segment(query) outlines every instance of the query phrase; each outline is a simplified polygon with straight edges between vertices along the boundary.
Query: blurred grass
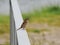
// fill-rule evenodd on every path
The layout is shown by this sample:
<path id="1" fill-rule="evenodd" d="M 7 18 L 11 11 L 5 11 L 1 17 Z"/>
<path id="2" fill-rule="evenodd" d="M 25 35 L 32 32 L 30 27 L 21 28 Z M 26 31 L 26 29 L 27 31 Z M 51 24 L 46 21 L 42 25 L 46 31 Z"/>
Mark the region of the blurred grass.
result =
<path id="1" fill-rule="evenodd" d="M 44 45 L 46 41 L 45 36 L 47 34 L 50 36 L 47 32 L 49 32 L 51 34 L 52 30 L 55 30 L 55 31 L 60 29 L 56 29 L 56 30 L 54 29 L 55 26 L 60 27 L 60 7 L 59 6 L 49 6 L 49 7 L 44 7 L 41 10 L 35 10 L 31 12 L 28 12 L 28 13 L 23 13 L 23 17 L 24 19 L 28 17 L 30 18 L 29 21 L 30 21 L 30 28 L 28 27 L 26 28 L 28 33 L 31 34 L 29 35 L 31 39 L 31 40 L 33 40 L 33 41 L 31 41 L 33 43 L 32 45 L 36 45 L 35 43 L 38 42 L 38 44 L 37 45 Z M 55 45 L 52 43 L 50 44 L 49 40 L 48 42 L 49 44 L 48 45 Z M 42 40 L 39 40 L 41 36 L 43 38 Z M 42 36 L 39 35 L 39 34 L 42 34 Z M 37 24 L 37 25 L 34 25 L 34 24 Z M 54 34 L 54 31 L 52 35 Z M 50 38 L 46 36 L 47 38 Z M 41 24 L 41 26 L 39 26 Z M 44 25 L 45 23 L 46 25 Z M 33 27 L 33 25 L 35 26 Z M 34 38 L 36 39 L 34 40 Z M 46 26 L 44 27 L 44 26 Z M 43 27 L 41 28 L 41 27 Z M 51 28 L 51 27 L 53 27 Z M 47 25 L 47 26 L 46 25 Z M 30 32 L 30 33 L 29 33 Z M 45 33 L 46 32 L 46 33 Z M 36 33 L 37 33 L 37 34 Z M 38 36 L 39 36 L 39 37 Z M 32 37 L 32 38 L 31 37 Z M 37 37 L 38 37 L 38 38 Z"/>
<path id="2" fill-rule="evenodd" d="M 7 43 L 3 45 L 10 45 L 10 43 L 6 42 Z"/>
<path id="3" fill-rule="evenodd" d="M 51 26 L 56 26 L 60 27 L 60 7 L 58 6 L 51 6 L 49 7 L 44 7 L 40 10 L 35 10 L 31 12 L 26 13 L 22 13 L 22 15 L 24 19 L 28 17 L 31 18 L 29 20 L 31 25 L 32 22 L 32 24 L 36 23 L 34 24 L 39 24 L 44 23 L 45 24 L 46 23 Z M 5 15 L 0 14 L 0 34 L 3 34 L 8 33 L 9 35 L 10 31 L 10 17 Z M 35 29 L 27 28 L 28 33 L 29 32 L 38 33 L 44 32 L 49 30 L 47 29 Z M 7 41 L 5 45 L 9 45 L 9 43 Z"/>
<path id="4" fill-rule="evenodd" d="M 39 33 L 46 32 L 50 32 L 52 30 L 44 29 L 38 29 L 40 30 L 36 29 L 27 29 L 27 32 Z"/>
<path id="5" fill-rule="evenodd" d="M 9 43 L 11 42 L 8 43 L 7 40 L 11 40 L 7 37 L 9 36 L 10 32 L 10 16 L 0 14 L 0 35 L 3 35 L 1 36 L 0 37 L 5 37 L 4 36 L 7 38 L 6 41 L 7 43 L 5 44 L 0 44 L 1 45 L 11 45 Z M 8 34 L 8 35 L 4 35 L 4 34 Z M 1 38 L 3 39 L 5 38 Z"/>
<path id="6" fill-rule="evenodd" d="M 51 6 L 47 7 L 44 7 L 40 10 L 35 10 L 31 12 L 26 13 L 22 13 L 22 15 L 24 19 L 28 17 L 30 18 L 29 22 L 30 20 L 30 23 L 35 23 L 37 24 L 40 23 L 38 24 L 43 23 L 47 23 L 48 25 L 55 26 L 59 26 L 60 28 L 60 7 L 58 6 Z M 9 18 L 10 20 L 9 16 L 5 16 L 1 14 L 0 15 L 0 34 L 7 33 L 11 32 L 9 30 L 10 26 L 9 28 L 10 23 L 9 25 L 10 21 Z M 39 32 L 35 30 L 35 31 L 32 32 Z"/>
<path id="7" fill-rule="evenodd" d="M 9 16 L 0 15 L 0 24 L 9 24 L 10 20 L 9 22 Z"/>
<path id="8" fill-rule="evenodd" d="M 27 29 L 27 32 L 39 33 L 40 33 L 40 30 L 36 29 Z"/>
<path id="9" fill-rule="evenodd" d="M 10 31 L 10 17 L 5 15 L 0 14 L 0 34 L 9 33 Z"/>
<path id="10" fill-rule="evenodd" d="M 29 22 L 30 20 L 30 23 L 48 23 L 48 25 L 55 26 L 60 26 L 60 7 L 58 6 L 50 6 L 48 7 L 44 7 L 40 10 L 35 10 L 31 12 L 25 13 L 23 13 L 23 18 L 26 19 L 24 18 L 29 17 L 30 18 Z"/>

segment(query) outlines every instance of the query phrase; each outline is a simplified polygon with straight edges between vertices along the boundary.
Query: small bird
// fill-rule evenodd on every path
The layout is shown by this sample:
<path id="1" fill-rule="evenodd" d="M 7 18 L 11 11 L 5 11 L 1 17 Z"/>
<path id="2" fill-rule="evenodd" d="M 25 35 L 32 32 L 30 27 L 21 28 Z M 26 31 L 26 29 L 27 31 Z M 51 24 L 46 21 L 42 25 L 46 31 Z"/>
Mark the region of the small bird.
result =
<path id="1" fill-rule="evenodd" d="M 24 29 L 26 26 L 29 20 L 29 18 L 26 18 L 23 22 L 20 28 L 16 29 L 18 30 L 22 28 Z"/>

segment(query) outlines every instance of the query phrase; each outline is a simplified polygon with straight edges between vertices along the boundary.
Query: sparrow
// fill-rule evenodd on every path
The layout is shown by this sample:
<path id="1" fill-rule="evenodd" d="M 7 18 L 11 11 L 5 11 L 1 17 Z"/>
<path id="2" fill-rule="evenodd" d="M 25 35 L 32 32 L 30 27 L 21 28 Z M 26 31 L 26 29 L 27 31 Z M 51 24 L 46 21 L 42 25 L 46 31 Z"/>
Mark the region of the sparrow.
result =
<path id="1" fill-rule="evenodd" d="M 21 26 L 21 28 L 20 26 L 17 30 L 21 29 L 22 27 L 24 29 L 26 26 L 29 20 L 29 18 L 26 18 L 23 22 Z"/>

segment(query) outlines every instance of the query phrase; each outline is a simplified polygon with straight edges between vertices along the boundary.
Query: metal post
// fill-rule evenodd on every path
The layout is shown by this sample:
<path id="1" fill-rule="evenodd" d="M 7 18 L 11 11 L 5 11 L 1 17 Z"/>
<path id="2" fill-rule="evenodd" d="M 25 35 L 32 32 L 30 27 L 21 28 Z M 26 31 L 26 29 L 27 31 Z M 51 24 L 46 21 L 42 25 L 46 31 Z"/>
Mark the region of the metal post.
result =
<path id="1" fill-rule="evenodd" d="M 13 15 L 12 7 L 11 2 L 11 0 L 9 0 L 10 8 L 10 45 L 17 45 L 17 39 L 15 27 L 15 23 Z"/>
<path id="2" fill-rule="evenodd" d="M 16 0 L 10 0 L 10 11 L 11 15 L 10 13 L 11 17 L 10 15 L 11 19 L 11 45 L 30 45 L 30 41 L 29 40 L 28 35 L 25 29 L 23 29 L 25 30 L 21 29 L 17 31 L 18 28 L 21 27 L 22 22 L 23 24 L 23 19 L 18 5 L 18 1 Z M 16 34 L 17 32 L 17 36 Z M 17 41 L 18 39 L 18 43 Z M 16 26 L 16 27 L 15 28 L 15 26 Z"/>

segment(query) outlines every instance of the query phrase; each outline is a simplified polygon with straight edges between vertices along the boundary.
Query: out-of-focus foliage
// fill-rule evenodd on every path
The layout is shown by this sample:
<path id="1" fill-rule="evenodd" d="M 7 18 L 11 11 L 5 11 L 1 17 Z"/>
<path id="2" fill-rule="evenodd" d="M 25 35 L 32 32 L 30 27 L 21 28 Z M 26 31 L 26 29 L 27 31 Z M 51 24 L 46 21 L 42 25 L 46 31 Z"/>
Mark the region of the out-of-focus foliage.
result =
<path id="1" fill-rule="evenodd" d="M 31 24 L 32 23 L 36 22 L 37 23 L 45 23 L 45 22 L 49 24 L 50 25 L 60 26 L 60 20 L 59 22 L 60 18 L 60 7 L 58 6 L 52 6 L 48 7 L 44 7 L 40 10 L 35 10 L 31 12 L 25 13 L 23 13 L 23 18 L 29 17 L 30 19 Z M 53 25 L 53 23 L 54 23 L 54 24 Z"/>
<path id="2" fill-rule="evenodd" d="M 58 43 L 58 40 L 60 40 L 58 39 L 60 36 L 58 36 L 60 33 L 59 31 L 60 31 L 60 28 L 59 27 L 60 27 L 60 7 L 59 6 L 49 6 L 49 7 L 42 7 L 42 8 L 37 10 L 36 9 L 33 11 L 32 12 L 28 12 L 28 13 L 23 13 L 23 17 L 25 19 L 27 17 L 31 18 L 29 19 L 29 23 L 28 26 L 26 28 L 29 35 L 30 41 L 31 41 L 31 45 L 60 45 L 60 43 Z M 56 39 L 57 41 L 53 40 Z M 53 37 L 56 36 L 56 37 Z M 57 39 L 58 39 L 58 40 Z"/>
<path id="3" fill-rule="evenodd" d="M 10 17 L 5 15 L 0 14 L 0 39 L 3 41 L 1 43 L 3 44 L 0 44 L 1 45 L 11 45 L 8 43 L 10 43 L 9 39 L 10 41 L 9 37 L 10 39 Z"/>
<path id="4" fill-rule="evenodd" d="M 9 16 L 0 15 L 0 34 L 7 33 L 11 32 L 10 31 L 10 21 Z"/>

